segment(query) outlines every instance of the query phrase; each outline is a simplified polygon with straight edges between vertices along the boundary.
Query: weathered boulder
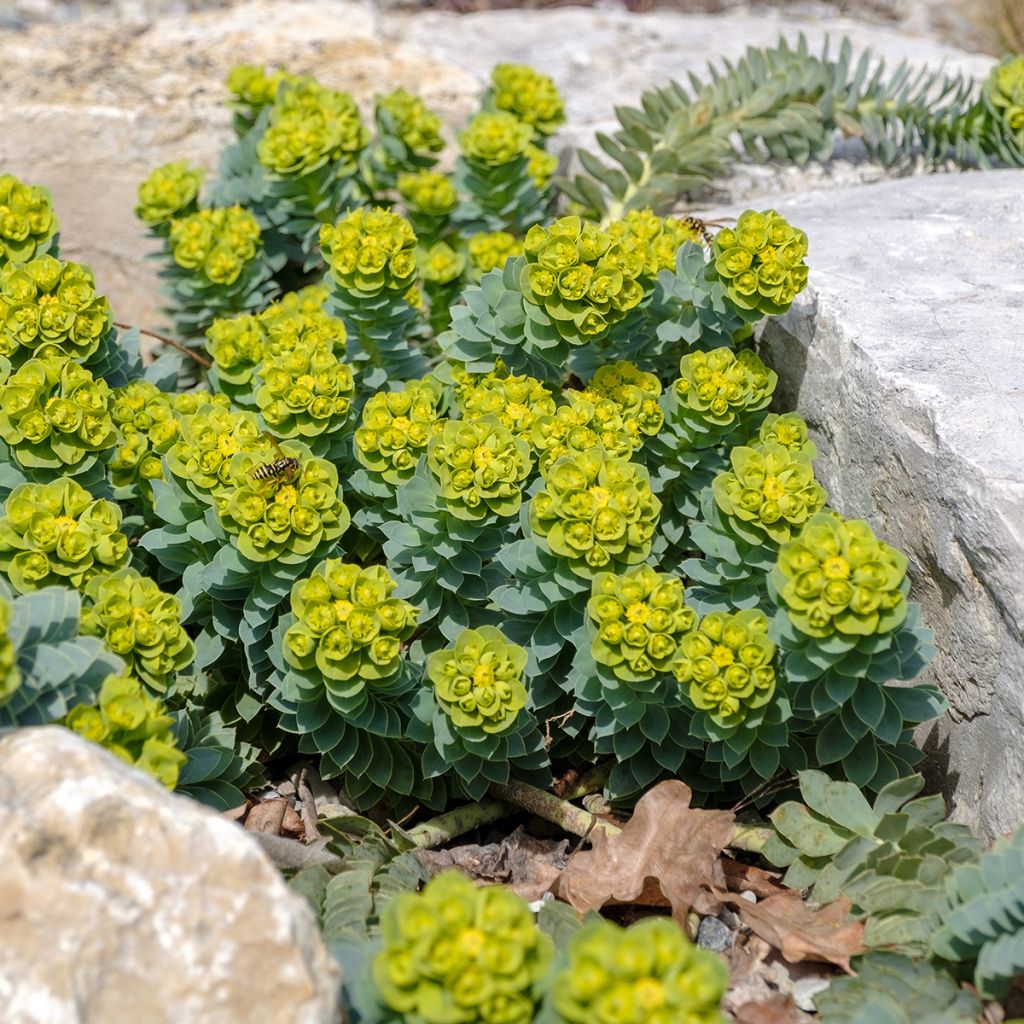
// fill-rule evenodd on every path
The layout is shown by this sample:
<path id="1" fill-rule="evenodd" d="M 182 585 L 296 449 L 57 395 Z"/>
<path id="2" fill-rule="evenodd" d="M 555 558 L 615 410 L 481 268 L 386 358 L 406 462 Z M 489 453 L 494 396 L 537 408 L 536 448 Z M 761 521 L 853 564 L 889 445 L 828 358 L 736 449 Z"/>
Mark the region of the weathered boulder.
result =
<path id="1" fill-rule="evenodd" d="M 1024 288 L 1019 271 L 1024 262 L 1024 171 L 1007 171 L 926 178 L 781 198 L 773 205 L 809 233 L 811 286 L 782 322 L 768 326 L 762 342 L 779 375 L 782 406 L 796 408 L 809 419 L 819 444 L 819 472 L 836 507 L 849 517 L 866 517 L 883 536 L 909 554 L 915 594 L 936 634 L 939 652 L 929 673 L 950 700 L 950 715 L 923 738 L 937 780 L 945 780 L 958 817 L 993 837 L 1024 822 L 1024 457 Z"/>
<path id="2" fill-rule="evenodd" d="M 666 12 L 634 16 L 622 9 L 580 9 L 483 11 L 475 14 L 379 12 L 375 4 L 353 0 L 248 0 L 185 16 L 168 14 L 142 20 L 95 18 L 4 33 L 0 25 L 2 107 L 0 111 L 0 168 L 52 188 L 62 226 L 64 256 L 91 264 L 119 319 L 153 328 L 161 322 L 155 267 L 142 259 L 152 247 L 133 214 L 138 183 L 158 164 L 183 158 L 211 170 L 230 132 L 222 82 L 231 66 L 243 62 L 268 63 L 314 74 L 330 85 L 350 90 L 367 110 L 374 94 L 401 86 L 418 92 L 454 129 L 466 120 L 494 62 L 525 61 L 551 74 L 567 97 L 568 120 L 562 143 L 589 141 L 595 129 L 613 127 L 613 105 L 636 101 L 641 90 L 704 68 L 709 59 L 738 57 L 748 45 L 770 45 L 805 31 L 813 47 L 849 34 L 856 47 L 871 47 L 894 64 L 905 57 L 915 66 L 926 63 L 976 75 L 985 74 L 992 60 L 967 54 L 924 37 L 835 17 L 812 18 L 773 10 L 711 14 Z M 853 159 L 802 168 L 740 168 L 728 195 L 803 190 L 811 184 L 879 180 L 889 172 Z"/>
<path id="3" fill-rule="evenodd" d="M 0 1016 L 6 1024 L 333 1024 L 339 1022 L 337 969 L 321 940 L 314 915 L 303 899 L 291 892 L 256 843 L 237 827 L 187 799 L 170 795 L 156 783 L 61 727 L 19 730 L 0 739 L 0 908 Z"/>

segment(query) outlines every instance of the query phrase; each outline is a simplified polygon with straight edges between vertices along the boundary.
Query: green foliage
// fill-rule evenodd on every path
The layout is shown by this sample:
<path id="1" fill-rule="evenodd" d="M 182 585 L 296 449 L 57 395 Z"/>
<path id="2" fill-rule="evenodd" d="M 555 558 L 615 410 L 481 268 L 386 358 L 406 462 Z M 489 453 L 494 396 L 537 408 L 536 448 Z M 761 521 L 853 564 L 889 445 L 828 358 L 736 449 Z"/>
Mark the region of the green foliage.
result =
<path id="1" fill-rule="evenodd" d="M 729 981 L 728 969 L 714 954 L 692 946 L 676 923 L 664 918 L 646 918 L 625 930 L 605 919 L 585 925 L 571 938 L 549 985 L 544 1011 L 539 1019 L 547 1024 L 586 1024 L 594 1020 L 613 1020 L 631 1024 L 685 1021 L 695 1024 L 723 1024 L 726 1019 L 719 1006 Z"/>
<path id="2" fill-rule="evenodd" d="M 128 676 L 109 676 L 100 688 L 96 705 L 80 704 L 70 711 L 63 722 L 68 728 L 89 741 L 98 744 L 121 760 L 151 775 L 169 789 L 174 789 L 186 757 L 176 746 L 171 727 L 173 719 L 159 701 L 149 696 L 140 682 Z"/>
<path id="3" fill-rule="evenodd" d="M 47 253 L 56 254 L 59 240 L 59 221 L 52 209 L 52 198 L 48 189 L 41 186 L 26 185 L 10 174 L 2 174 L 0 178 L 0 268 L 11 262 L 25 263 Z"/>
<path id="4" fill-rule="evenodd" d="M 204 175 L 202 171 L 190 168 L 187 161 L 176 161 L 157 167 L 139 187 L 138 192 L 139 201 L 135 211 L 136 216 L 148 227 L 155 231 L 169 230 L 171 220 L 185 218 L 196 212 L 196 206 Z"/>
<path id="5" fill-rule="evenodd" d="M 564 121 L 564 104 L 555 84 L 552 79 L 527 66 L 503 63 L 494 66 L 491 76 L 491 88 L 484 100 L 486 106 L 492 105 L 498 110 L 507 111 L 542 136 L 550 136 Z"/>
<path id="6" fill-rule="evenodd" d="M 984 99 L 996 122 L 993 134 L 998 139 L 1004 140 L 1003 146 L 1010 154 L 999 153 L 1009 162 L 1020 162 L 1019 154 L 1024 151 L 1024 56 L 1007 56 L 1003 61 L 993 68 L 985 85 Z"/>

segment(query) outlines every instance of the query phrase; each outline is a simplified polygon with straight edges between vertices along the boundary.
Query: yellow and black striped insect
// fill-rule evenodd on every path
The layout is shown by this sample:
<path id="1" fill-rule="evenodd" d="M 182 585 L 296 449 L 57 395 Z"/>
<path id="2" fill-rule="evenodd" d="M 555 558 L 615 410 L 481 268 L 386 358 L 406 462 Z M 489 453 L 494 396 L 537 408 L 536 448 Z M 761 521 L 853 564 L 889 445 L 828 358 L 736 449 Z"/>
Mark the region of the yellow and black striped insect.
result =
<path id="1" fill-rule="evenodd" d="M 684 218 L 684 223 L 692 230 L 700 234 L 706 245 L 711 246 L 713 242 L 713 237 L 709 229 L 713 227 L 722 227 L 727 226 L 727 222 L 722 220 L 705 220 L 692 216 L 688 216 Z"/>
<path id="2" fill-rule="evenodd" d="M 252 478 L 259 481 L 284 479 L 290 482 L 299 470 L 300 463 L 297 458 L 285 455 L 278 441 L 270 435 L 265 433 L 264 435 L 274 446 L 280 457 L 275 461 L 263 464 L 251 471 Z"/>

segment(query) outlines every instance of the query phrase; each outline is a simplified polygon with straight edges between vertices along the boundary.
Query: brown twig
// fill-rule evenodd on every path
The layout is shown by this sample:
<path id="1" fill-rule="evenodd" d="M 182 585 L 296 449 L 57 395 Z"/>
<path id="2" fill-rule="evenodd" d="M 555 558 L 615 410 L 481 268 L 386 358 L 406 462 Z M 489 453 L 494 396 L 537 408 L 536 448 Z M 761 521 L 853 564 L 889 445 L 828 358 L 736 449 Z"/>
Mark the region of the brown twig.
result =
<path id="1" fill-rule="evenodd" d="M 166 345 L 170 346 L 188 356 L 200 365 L 207 369 L 212 368 L 212 363 L 204 357 L 173 339 L 153 331 L 139 327 L 135 327 L 139 333 L 155 339 Z M 123 323 L 115 321 L 113 325 L 119 329 L 128 330 L 133 329 L 133 325 Z"/>
<path id="2" fill-rule="evenodd" d="M 311 841 L 321 838 L 317 823 L 317 813 L 315 799 L 308 783 L 308 769 L 303 768 L 300 774 L 296 788 L 298 797 L 301 801 L 301 815 L 307 841 Z"/>

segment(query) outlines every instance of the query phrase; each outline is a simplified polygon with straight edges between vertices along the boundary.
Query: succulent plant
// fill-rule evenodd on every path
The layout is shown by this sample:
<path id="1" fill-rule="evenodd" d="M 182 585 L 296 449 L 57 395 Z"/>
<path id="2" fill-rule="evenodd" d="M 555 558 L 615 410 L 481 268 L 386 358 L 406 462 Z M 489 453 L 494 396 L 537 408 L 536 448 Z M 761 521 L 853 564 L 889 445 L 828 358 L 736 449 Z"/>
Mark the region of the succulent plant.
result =
<path id="1" fill-rule="evenodd" d="M 528 66 L 502 63 L 492 69 L 490 99 L 497 110 L 509 112 L 522 122 L 528 125 L 540 136 L 551 135 L 564 121 L 564 103 L 552 79 Z"/>
<path id="2" fill-rule="evenodd" d="M 418 1020 L 426 1024 L 525 1024 L 534 1020 L 553 953 L 551 940 L 537 929 L 527 904 L 514 893 L 496 886 L 479 888 L 455 871 L 439 874 L 419 893 L 401 893 L 388 903 L 381 917 L 381 947 L 370 968 L 376 1003 L 381 1004 L 378 1019 L 391 1022 Z"/>
<path id="3" fill-rule="evenodd" d="M 698 711 L 704 712 L 720 726 L 739 725 L 750 711 L 764 705 L 772 698 L 776 684 L 774 662 L 776 646 L 768 637 L 769 621 L 759 609 L 746 609 L 733 614 L 713 613 L 704 616 L 696 628 L 680 640 L 673 670 L 680 685 L 687 688 L 688 699 Z"/>
<path id="4" fill-rule="evenodd" d="M 400 88 L 376 99 L 376 111 L 385 113 L 389 128 L 411 153 L 419 155 L 436 153 L 445 147 L 441 135 L 442 123 L 440 117 L 428 109 L 422 99 Z"/>
<path id="5" fill-rule="evenodd" d="M 523 157 L 532 136 L 531 129 L 512 114 L 502 112 L 494 113 L 483 112 L 477 115 L 460 135 L 459 140 L 463 155 L 468 161 L 488 167 L 497 167 L 511 163 Z"/>
<path id="6" fill-rule="evenodd" d="M 161 590 L 155 581 L 128 567 L 117 571 L 93 576 L 84 586 L 81 630 L 84 635 L 99 636 L 113 652 L 124 660 L 129 672 L 136 677 L 152 692 L 164 694 L 171 688 L 175 674 L 187 668 L 194 658 L 194 646 L 181 624 L 182 608 L 178 598 Z"/>
<path id="7" fill-rule="evenodd" d="M 432 170 L 423 170 L 416 172 L 406 172 L 398 174 L 396 182 L 397 190 L 403 201 L 417 237 L 426 242 L 437 240 L 448 223 L 448 219 L 458 206 L 459 199 L 457 189 L 449 176 Z"/>
<path id="8" fill-rule="evenodd" d="M 0 178 L 0 269 L 8 262 L 27 262 L 56 249 L 59 229 L 59 221 L 53 211 L 51 195 L 47 189 L 41 186 L 26 185 L 10 174 L 2 174 Z"/>
<path id="9" fill-rule="evenodd" d="M 233 66 L 226 79 L 226 88 L 233 94 L 236 106 L 241 106 L 247 109 L 250 114 L 255 115 L 264 107 L 272 104 L 276 97 L 279 85 L 284 81 L 294 77 L 279 69 L 268 74 L 265 67 L 258 65 L 243 65 Z"/>
<path id="10" fill-rule="evenodd" d="M 1024 56 L 1014 55 L 1007 57 L 993 68 L 989 75 L 985 88 L 985 101 L 1000 120 L 1004 131 L 1014 140 L 1018 150 L 1024 150 Z"/>
<path id="11" fill-rule="evenodd" d="M 62 724 L 84 738 L 99 745 L 126 763 L 152 776 L 169 789 L 174 789 L 186 757 L 176 746 L 171 727 L 173 719 L 159 701 L 147 695 L 140 682 L 128 676 L 110 676 L 104 682 L 99 693 L 97 706 L 79 705 L 70 711 Z"/>
<path id="12" fill-rule="evenodd" d="M 41 255 L 23 264 L 9 263 L 0 268 L 0 355 L 6 356 L 16 367 L 29 358 L 64 355 L 84 362 L 95 353 L 112 326 L 112 313 L 106 298 L 96 294 L 94 276 L 89 268 L 81 264 L 61 261 L 49 255 Z"/>
<path id="13" fill-rule="evenodd" d="M 121 441 L 108 463 L 109 478 L 115 487 L 138 487 L 141 494 L 148 499 L 151 493 L 147 482 L 164 477 L 162 456 L 179 437 L 180 427 L 174 404 L 174 397 L 161 391 L 154 385 L 144 380 L 137 380 L 123 387 L 112 390 L 110 404 L 111 419 L 121 436 Z"/>
<path id="14" fill-rule="evenodd" d="M 48 484 L 25 484 L 15 487 L 5 502 L 0 527 L 0 569 L 19 593 L 26 593 L 54 584 L 80 588 L 97 574 L 115 570 L 127 563 L 129 556 L 127 537 L 120 531 L 122 516 L 119 506 L 102 499 L 97 499 L 72 479 L 65 478 Z"/>
<path id="15" fill-rule="evenodd" d="M 757 439 L 760 444 L 775 443 L 785 448 L 802 453 L 813 459 L 817 453 L 816 445 L 809 439 L 807 422 L 797 413 L 777 414 L 773 413 L 765 417 L 758 431 Z"/>
<path id="16" fill-rule="evenodd" d="M 138 204 L 135 210 L 136 216 L 153 231 L 159 234 L 166 233 L 172 220 L 188 216 L 196 212 L 198 198 L 204 176 L 201 170 L 190 167 L 187 161 L 176 161 L 157 167 L 140 185 L 138 191 Z"/>
<path id="17" fill-rule="evenodd" d="M 630 210 L 620 219 L 608 224 L 607 232 L 616 244 L 632 258 L 640 260 L 645 277 L 654 278 L 661 271 L 671 271 L 675 266 L 677 250 L 686 242 L 698 243 L 702 241 L 700 232 L 692 223 L 674 218 L 661 218 L 648 208 L 643 210 Z"/>
<path id="18" fill-rule="evenodd" d="M 529 441 L 533 426 L 541 417 L 553 415 L 556 410 L 555 400 L 550 389 L 540 381 L 527 375 L 517 375 L 498 372 L 493 372 L 466 383 L 459 393 L 458 402 L 465 419 L 470 420 L 485 416 L 495 415 L 504 427 L 522 439 Z"/>
<path id="19" fill-rule="evenodd" d="M 805 233 L 793 227 L 772 209 L 761 213 L 749 210 L 740 215 L 735 228 L 723 228 L 716 234 L 712 247 L 714 271 L 723 283 L 728 296 L 737 306 L 767 314 L 779 314 L 785 312 L 806 284 L 808 269 L 804 261 L 807 254 L 807 238 Z"/>
<path id="20" fill-rule="evenodd" d="M 9 634 L 11 615 L 11 604 L 0 595 L 0 705 L 4 704 L 11 697 L 21 684 L 21 673 L 17 665 L 17 653 Z"/>
<path id="21" fill-rule="evenodd" d="M 561 964 L 549 983 L 545 1019 L 553 1024 L 589 1024 L 593 1021 L 614 1021 L 618 1024 L 724 1024 L 726 1018 L 719 1007 L 730 979 L 726 965 L 713 954 L 693 946 L 676 923 L 665 918 L 647 918 L 625 929 L 603 919 L 585 925 L 570 939 Z"/>
<path id="22" fill-rule="evenodd" d="M 532 144 L 526 147 L 525 154 L 527 161 L 527 174 L 537 190 L 542 190 L 547 187 L 558 168 L 558 157 Z"/>
<path id="23" fill-rule="evenodd" d="M 522 243 L 507 231 L 496 231 L 494 232 L 480 232 L 470 236 L 466 245 L 472 269 L 477 279 L 492 270 L 503 268 L 507 260 L 523 253 Z"/>
<path id="24" fill-rule="evenodd" d="M 544 488 L 535 495 L 529 506 L 529 523 L 534 533 L 553 554 L 565 560 L 573 573 L 590 579 L 600 570 L 625 568 L 643 562 L 649 554 L 661 507 L 660 501 L 652 494 L 646 469 L 622 458 L 608 456 L 599 448 L 577 456 L 564 456 L 553 464 L 547 474 Z"/>
<path id="25" fill-rule="evenodd" d="M 902 553 L 876 538 L 869 524 L 862 520 L 845 520 L 831 513 L 821 513 L 811 517 L 799 534 L 780 548 L 773 580 L 788 617 L 796 629 L 809 636 L 823 638 L 835 633 L 855 637 L 892 632 L 907 618 L 906 585 L 907 559 Z"/>
<path id="26" fill-rule="evenodd" d="M 236 282 L 247 264 L 254 260 L 258 251 L 261 237 L 259 225 L 252 213 L 239 206 L 226 208 L 205 209 L 171 222 L 169 237 L 172 258 L 179 267 L 197 273 L 206 283 L 222 286 L 230 286 Z"/>

